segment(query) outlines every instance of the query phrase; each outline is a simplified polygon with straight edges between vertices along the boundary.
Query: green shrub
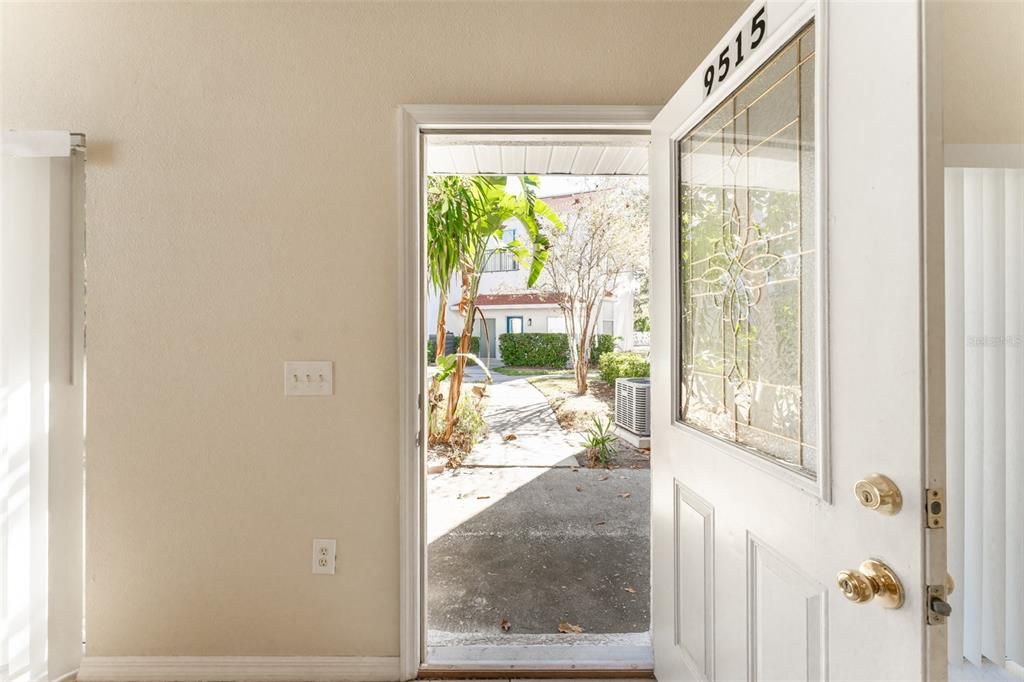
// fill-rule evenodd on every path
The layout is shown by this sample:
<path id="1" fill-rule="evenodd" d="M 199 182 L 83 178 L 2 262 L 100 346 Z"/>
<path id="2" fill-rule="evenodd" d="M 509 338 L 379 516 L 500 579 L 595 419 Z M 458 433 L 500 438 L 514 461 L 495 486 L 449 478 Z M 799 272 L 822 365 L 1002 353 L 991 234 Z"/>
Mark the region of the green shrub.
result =
<path id="1" fill-rule="evenodd" d="M 476 336 L 472 336 L 470 339 L 470 348 L 469 352 L 479 357 L 480 351 L 481 342 L 480 337 Z"/>
<path id="2" fill-rule="evenodd" d="M 612 385 L 617 378 L 642 377 L 650 377 L 650 363 L 643 355 L 633 352 L 609 352 L 601 355 L 598 363 L 599 373 L 602 379 Z"/>
<path id="3" fill-rule="evenodd" d="M 561 369 L 567 366 L 569 358 L 569 347 L 567 334 L 561 333 L 522 333 L 520 334 L 503 334 L 499 337 L 501 358 L 504 364 L 508 366 L 548 367 Z"/>
<path id="4" fill-rule="evenodd" d="M 614 351 L 615 347 L 615 336 L 608 334 L 599 334 L 594 336 L 593 341 L 590 362 L 592 366 L 598 364 L 601 356 L 605 353 Z"/>

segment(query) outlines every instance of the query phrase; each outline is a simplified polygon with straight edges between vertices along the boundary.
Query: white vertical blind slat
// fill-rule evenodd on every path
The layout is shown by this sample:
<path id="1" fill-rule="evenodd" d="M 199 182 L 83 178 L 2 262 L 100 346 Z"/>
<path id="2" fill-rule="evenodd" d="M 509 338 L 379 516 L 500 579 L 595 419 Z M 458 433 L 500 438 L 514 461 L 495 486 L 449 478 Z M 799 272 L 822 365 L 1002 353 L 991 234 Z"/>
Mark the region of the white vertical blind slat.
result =
<path id="1" fill-rule="evenodd" d="M 948 560 L 950 573 L 961 583 L 964 572 L 964 276 L 964 208 L 963 204 L 964 174 L 962 169 L 950 168 L 945 172 L 945 212 L 946 334 L 947 363 L 946 382 L 946 402 L 948 418 L 946 423 Z M 960 662 L 964 655 L 963 591 L 962 586 L 949 597 L 953 612 L 961 617 L 949 618 L 948 655 L 951 662 Z"/>
<path id="2" fill-rule="evenodd" d="M 999 169 L 982 169 L 982 239 L 984 254 L 983 293 L 983 318 L 984 338 L 981 344 L 984 359 L 983 440 L 983 558 L 982 597 L 983 601 L 982 654 L 991 661 L 1000 662 L 1005 659 L 1005 551 L 1006 521 L 1005 488 L 1006 392 L 1005 369 L 1006 365 L 1005 326 L 1005 237 L 1006 233 L 1003 171 Z"/>
<path id="3" fill-rule="evenodd" d="M 963 590 L 964 602 L 964 657 L 977 665 L 981 665 L 982 647 L 981 641 L 983 604 L 982 595 L 982 571 L 983 539 L 980 530 L 983 526 L 983 380 L 984 372 L 983 353 L 978 341 L 983 335 L 983 295 L 982 286 L 983 256 L 981 227 L 982 221 L 982 172 L 977 169 L 964 169 L 964 235 L 964 317 L 965 339 L 964 362 L 964 525 L 965 529 Z"/>
<path id="4" fill-rule="evenodd" d="M 1024 375 L 1024 169 L 1005 170 L 1006 278 L 1006 413 L 1007 417 L 1005 494 L 1006 504 L 1006 658 L 1024 666 L 1024 497 Z"/>

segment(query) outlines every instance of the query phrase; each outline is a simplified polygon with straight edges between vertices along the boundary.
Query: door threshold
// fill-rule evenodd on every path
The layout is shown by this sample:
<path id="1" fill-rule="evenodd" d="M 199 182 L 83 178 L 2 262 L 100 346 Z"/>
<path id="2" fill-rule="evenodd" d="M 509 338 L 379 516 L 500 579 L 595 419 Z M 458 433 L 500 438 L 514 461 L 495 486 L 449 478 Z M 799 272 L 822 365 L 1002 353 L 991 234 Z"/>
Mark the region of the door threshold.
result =
<path id="1" fill-rule="evenodd" d="M 653 653 L 649 633 L 632 633 L 624 635 L 585 634 L 581 635 L 545 635 L 453 636 L 446 645 L 427 646 L 426 661 L 420 670 L 421 676 L 451 679 L 485 675 L 485 679 L 516 677 L 557 678 L 569 676 L 577 678 L 651 678 L 653 674 Z"/>
<path id="2" fill-rule="evenodd" d="M 584 679 L 651 680 L 655 678 L 653 669 L 622 670 L 620 669 L 594 670 L 563 669 L 565 670 L 517 668 L 513 670 L 473 669 L 441 670 L 427 666 L 420 668 L 417 679 L 424 680 L 478 680 L 561 679 Z"/>

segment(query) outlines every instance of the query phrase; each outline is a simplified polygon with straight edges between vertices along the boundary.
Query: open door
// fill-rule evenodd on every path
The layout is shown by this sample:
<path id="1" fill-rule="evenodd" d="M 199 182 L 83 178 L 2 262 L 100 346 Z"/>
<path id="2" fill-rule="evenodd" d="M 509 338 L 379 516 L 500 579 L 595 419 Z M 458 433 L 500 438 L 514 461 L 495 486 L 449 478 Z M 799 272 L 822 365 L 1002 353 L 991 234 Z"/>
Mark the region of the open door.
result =
<path id="1" fill-rule="evenodd" d="M 928 670 L 927 653 L 943 661 L 945 583 L 926 560 L 926 542 L 942 552 L 942 490 L 927 484 L 924 323 L 921 7 L 918 3 L 801 3 L 757 0 L 653 121 L 651 146 L 653 461 L 653 613 L 656 673 L 659 680 L 944 680 L 944 670 Z"/>

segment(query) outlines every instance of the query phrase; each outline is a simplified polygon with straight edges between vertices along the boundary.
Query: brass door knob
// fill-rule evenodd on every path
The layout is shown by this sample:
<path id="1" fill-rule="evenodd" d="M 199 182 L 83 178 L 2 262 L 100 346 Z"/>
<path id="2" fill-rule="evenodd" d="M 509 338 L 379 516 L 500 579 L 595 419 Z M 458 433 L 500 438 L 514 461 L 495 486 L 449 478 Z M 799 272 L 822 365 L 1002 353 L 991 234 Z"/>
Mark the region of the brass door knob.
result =
<path id="1" fill-rule="evenodd" d="M 855 484 L 855 494 L 859 502 L 865 507 L 886 515 L 893 515 L 899 512 L 902 506 L 902 497 L 899 489 L 892 480 L 882 474 L 872 473 Z"/>
<path id="2" fill-rule="evenodd" d="M 877 598 L 884 608 L 897 609 L 901 607 L 904 602 L 904 590 L 901 582 L 892 569 L 882 562 L 874 559 L 870 559 L 863 562 L 858 570 L 853 569 L 840 571 L 837 577 L 838 586 L 848 600 L 855 603 L 865 603 Z"/>

